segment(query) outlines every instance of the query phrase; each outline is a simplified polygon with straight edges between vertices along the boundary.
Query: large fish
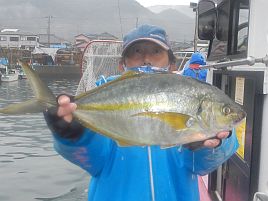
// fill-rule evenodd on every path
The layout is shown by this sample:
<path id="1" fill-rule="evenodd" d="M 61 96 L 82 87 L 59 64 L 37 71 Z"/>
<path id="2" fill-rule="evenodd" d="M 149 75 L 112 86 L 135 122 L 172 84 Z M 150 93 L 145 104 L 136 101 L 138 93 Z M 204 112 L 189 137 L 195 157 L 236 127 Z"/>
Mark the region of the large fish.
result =
<path id="1" fill-rule="evenodd" d="M 128 72 L 119 78 L 75 97 L 75 102 L 78 106 L 73 117 L 85 126 L 99 133 L 107 136 L 117 141 L 119 145 L 125 146 L 132 145 L 159 145 L 167 147 L 205 140 L 214 136 L 221 131 L 231 130 L 238 123 L 245 118 L 246 114 L 241 107 L 216 87 L 191 78 L 169 73 L 161 73 L 149 74 L 133 72 Z M 36 95 L 36 99 L 22 103 L 14 104 L 0 110 L 0 113 L 13 114 L 22 114 L 26 113 L 41 112 L 47 108 L 57 106 L 56 98 L 46 85 L 42 82 L 34 70 L 24 63 L 21 64 Z"/>

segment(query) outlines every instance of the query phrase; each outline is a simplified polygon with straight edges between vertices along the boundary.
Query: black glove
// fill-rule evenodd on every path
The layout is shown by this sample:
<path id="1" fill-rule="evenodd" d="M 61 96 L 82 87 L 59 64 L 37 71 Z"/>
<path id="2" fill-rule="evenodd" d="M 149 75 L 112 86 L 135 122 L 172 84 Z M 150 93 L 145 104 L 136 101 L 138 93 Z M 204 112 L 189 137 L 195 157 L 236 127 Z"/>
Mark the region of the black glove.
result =
<path id="1" fill-rule="evenodd" d="M 69 123 L 67 122 L 62 118 L 57 116 L 58 107 L 51 107 L 44 111 L 44 116 L 48 126 L 52 132 L 57 134 L 58 135 L 63 138 L 75 140 L 79 139 L 82 135 L 85 128 L 78 122 L 74 120 L 73 121 Z M 69 98 L 72 100 L 72 97 Z M 59 95 L 57 98 L 58 99 Z"/>

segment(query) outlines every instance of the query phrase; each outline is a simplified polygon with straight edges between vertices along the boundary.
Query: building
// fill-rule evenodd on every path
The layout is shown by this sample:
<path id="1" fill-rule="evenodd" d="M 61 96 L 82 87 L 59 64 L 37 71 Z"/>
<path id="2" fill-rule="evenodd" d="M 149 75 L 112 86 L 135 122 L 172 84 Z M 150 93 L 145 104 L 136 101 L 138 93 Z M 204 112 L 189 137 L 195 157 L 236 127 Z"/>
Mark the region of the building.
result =
<path id="1" fill-rule="evenodd" d="M 2 29 L 0 33 L 0 47 L 5 48 L 9 48 L 14 49 L 12 48 L 28 50 L 32 50 L 36 47 L 39 47 L 39 39 L 38 35 L 28 32 L 24 32 L 18 29 Z"/>
<path id="2" fill-rule="evenodd" d="M 107 32 L 103 32 L 105 33 L 97 34 L 80 34 L 76 36 L 75 37 L 75 44 L 76 48 L 81 49 L 79 50 L 83 52 L 89 42 L 93 40 L 117 40 L 119 39 L 115 36 Z"/>
<path id="3" fill-rule="evenodd" d="M 53 34 L 47 35 L 49 34 L 38 34 L 39 38 L 39 40 L 40 46 L 50 48 L 67 48 L 71 46 L 72 45 L 71 42 L 64 39 Z"/>

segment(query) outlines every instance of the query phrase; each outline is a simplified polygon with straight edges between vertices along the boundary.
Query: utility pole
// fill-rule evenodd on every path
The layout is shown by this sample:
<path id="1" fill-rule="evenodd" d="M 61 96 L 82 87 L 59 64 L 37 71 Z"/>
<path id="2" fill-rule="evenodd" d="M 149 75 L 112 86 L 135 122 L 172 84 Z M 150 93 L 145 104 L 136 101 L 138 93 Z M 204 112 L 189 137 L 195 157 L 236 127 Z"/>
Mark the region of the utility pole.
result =
<path id="1" fill-rule="evenodd" d="M 51 33 L 50 29 L 51 23 L 51 18 L 54 16 L 49 16 L 45 18 L 48 18 L 48 27 L 47 31 L 48 39 L 48 47 L 50 47 L 50 34 L 51 36 L 50 32 Z"/>
<path id="2" fill-rule="evenodd" d="M 139 22 L 139 18 L 137 16 L 136 21 L 136 29 L 138 26 Z"/>

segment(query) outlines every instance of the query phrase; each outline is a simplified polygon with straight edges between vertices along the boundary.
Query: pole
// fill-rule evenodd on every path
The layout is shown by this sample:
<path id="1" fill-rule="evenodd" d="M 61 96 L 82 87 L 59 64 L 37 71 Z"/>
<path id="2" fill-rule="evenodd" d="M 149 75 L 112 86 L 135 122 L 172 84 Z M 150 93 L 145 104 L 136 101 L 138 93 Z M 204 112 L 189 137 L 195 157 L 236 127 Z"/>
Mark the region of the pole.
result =
<path id="1" fill-rule="evenodd" d="M 51 24 L 51 20 L 52 16 L 49 16 L 45 18 L 48 18 L 48 27 L 47 31 L 48 39 L 48 47 L 50 47 L 50 39 L 51 27 L 50 29 Z"/>
<path id="2" fill-rule="evenodd" d="M 197 32 L 197 27 L 198 21 L 197 23 L 198 18 L 198 14 L 197 3 L 190 2 L 190 8 L 193 8 L 193 12 L 195 12 L 195 26 L 194 41 L 194 52 L 198 51 L 197 50 L 197 43 L 198 39 Z"/>
<path id="3" fill-rule="evenodd" d="M 194 52 L 198 51 L 197 50 L 197 43 L 198 39 L 197 32 L 197 25 L 198 13 L 196 8 L 195 10 L 195 34 L 194 38 L 195 36 L 194 41 L 195 39 L 194 44 Z"/>
<path id="4" fill-rule="evenodd" d="M 264 63 L 268 68 L 268 55 L 264 56 L 266 57 L 260 58 L 248 57 L 245 59 L 233 61 L 222 62 L 220 63 L 206 65 L 199 67 L 202 69 L 208 69 L 212 68 L 217 69 L 223 68 L 236 66 L 243 65 L 247 65 L 251 66 L 255 64 L 256 63 Z"/>

